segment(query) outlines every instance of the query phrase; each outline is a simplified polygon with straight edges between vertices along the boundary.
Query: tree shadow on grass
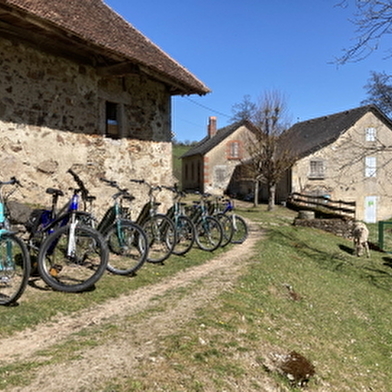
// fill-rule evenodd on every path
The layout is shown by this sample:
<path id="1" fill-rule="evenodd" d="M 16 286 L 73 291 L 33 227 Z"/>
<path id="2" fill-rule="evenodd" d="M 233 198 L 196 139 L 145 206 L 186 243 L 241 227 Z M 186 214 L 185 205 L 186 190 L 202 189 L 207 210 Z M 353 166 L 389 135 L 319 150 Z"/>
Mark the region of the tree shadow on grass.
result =
<path id="1" fill-rule="evenodd" d="M 387 267 L 392 268 L 392 256 L 386 256 L 382 258 L 384 262 L 383 265 Z"/>
<path id="2" fill-rule="evenodd" d="M 383 257 L 384 263 L 380 263 L 378 258 L 368 258 L 365 256 L 360 257 L 354 256 L 354 249 L 344 244 L 337 244 L 338 249 L 329 251 L 324 250 L 317 246 L 317 242 L 309 240 L 309 242 L 302 239 L 293 232 L 289 233 L 277 230 L 272 233 L 271 238 L 274 242 L 281 243 L 283 238 L 295 248 L 297 253 L 314 261 L 322 268 L 335 272 L 339 272 L 348 276 L 356 276 L 361 279 L 365 280 L 376 287 L 388 291 L 392 291 L 392 257 Z M 373 251 L 379 251 L 381 250 L 372 244 L 368 244 Z"/>

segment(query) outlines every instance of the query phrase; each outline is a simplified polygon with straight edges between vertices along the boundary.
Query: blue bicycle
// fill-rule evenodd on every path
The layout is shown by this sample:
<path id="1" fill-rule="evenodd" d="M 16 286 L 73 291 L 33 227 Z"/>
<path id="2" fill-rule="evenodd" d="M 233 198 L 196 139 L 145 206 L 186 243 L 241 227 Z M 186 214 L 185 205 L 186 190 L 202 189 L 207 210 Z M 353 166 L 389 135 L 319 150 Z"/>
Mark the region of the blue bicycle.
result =
<path id="1" fill-rule="evenodd" d="M 56 290 L 67 292 L 79 292 L 87 290 L 99 280 L 107 268 L 108 260 L 108 250 L 105 239 L 97 230 L 83 224 L 84 217 L 89 216 L 89 214 L 79 210 L 79 201 L 82 190 L 78 188 L 74 189 L 71 199 L 59 213 L 57 213 L 57 199 L 64 194 L 61 190 L 50 188 L 46 192 L 52 195 L 52 208 L 48 210 L 39 210 L 33 223 L 29 242 L 30 248 L 38 250 L 37 264 L 38 272 L 44 282 Z"/>
<path id="2" fill-rule="evenodd" d="M 240 216 L 235 213 L 234 210 L 235 209 L 233 201 L 228 198 L 224 200 L 224 205 L 220 212 L 229 217 L 232 223 L 233 229 L 233 235 L 230 242 L 234 244 L 241 244 L 247 239 L 248 235 L 248 227 L 244 219 Z"/>
<path id="3" fill-rule="evenodd" d="M 7 185 L 21 185 L 14 176 L 10 181 L 0 182 L 0 305 L 15 305 L 20 297 L 23 293 L 27 285 L 31 270 L 29 253 L 25 244 L 20 238 L 16 236 L 16 233 L 10 230 L 10 227 L 6 205 L 6 201 L 12 192 L 9 193 L 5 196 L 3 192 L 3 187 Z"/>

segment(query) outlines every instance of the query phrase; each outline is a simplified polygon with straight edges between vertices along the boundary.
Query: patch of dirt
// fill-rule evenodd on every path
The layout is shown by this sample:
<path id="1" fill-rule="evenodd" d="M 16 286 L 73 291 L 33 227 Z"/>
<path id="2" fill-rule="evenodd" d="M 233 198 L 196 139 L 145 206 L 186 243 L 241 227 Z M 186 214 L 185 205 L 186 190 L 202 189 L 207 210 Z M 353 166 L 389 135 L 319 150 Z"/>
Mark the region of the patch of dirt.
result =
<path id="1" fill-rule="evenodd" d="M 71 335 L 82 331 L 86 328 L 110 325 L 125 325 L 127 333 L 120 338 L 108 339 L 102 344 L 84 349 L 78 358 L 59 364 L 44 365 L 38 369 L 37 375 L 28 386 L 10 389 L 14 391 L 51 391 L 96 391 L 96 386 L 115 377 L 129 377 L 142 360 L 154 361 L 155 344 L 156 340 L 173 333 L 193 317 L 197 309 L 204 306 L 225 290 L 230 289 L 240 274 L 245 262 L 254 255 L 254 245 L 262 233 L 256 224 L 250 224 L 249 236 L 245 243 L 234 247 L 225 253 L 200 266 L 188 269 L 155 285 L 144 287 L 134 291 L 130 294 L 66 317 L 60 317 L 47 324 L 39 325 L 32 330 L 25 330 L 1 341 L 0 362 L 5 365 L 22 361 L 41 361 L 49 359 L 36 354 L 40 351 L 66 341 Z M 127 326 L 127 318 L 145 311 L 135 324 Z"/>

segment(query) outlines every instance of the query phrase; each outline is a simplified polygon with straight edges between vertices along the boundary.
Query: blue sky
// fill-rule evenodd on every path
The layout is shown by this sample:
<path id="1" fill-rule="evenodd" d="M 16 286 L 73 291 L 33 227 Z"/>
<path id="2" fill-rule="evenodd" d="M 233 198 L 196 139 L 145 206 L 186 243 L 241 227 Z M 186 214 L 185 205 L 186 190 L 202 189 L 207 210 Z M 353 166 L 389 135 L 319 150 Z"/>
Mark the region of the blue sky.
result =
<path id="1" fill-rule="evenodd" d="M 370 76 L 370 71 L 382 72 L 387 69 L 390 60 L 385 59 L 387 47 L 382 47 L 365 60 L 337 66 L 335 59 L 343 54 L 343 49 L 349 47 L 355 42 L 356 28 L 352 22 L 356 10 L 352 3 L 346 8 L 336 6 L 339 0 L 148 0 L 142 2 L 133 0 L 104 0 L 111 8 L 208 86 L 213 91 L 206 96 L 173 97 L 172 129 L 179 141 L 197 141 L 205 137 L 209 116 L 217 116 L 218 129 L 229 124 L 233 105 L 242 101 L 246 94 L 255 102 L 264 92 L 276 90 L 285 96 L 291 122 L 302 121 L 357 107 L 366 96 L 364 87 Z"/>

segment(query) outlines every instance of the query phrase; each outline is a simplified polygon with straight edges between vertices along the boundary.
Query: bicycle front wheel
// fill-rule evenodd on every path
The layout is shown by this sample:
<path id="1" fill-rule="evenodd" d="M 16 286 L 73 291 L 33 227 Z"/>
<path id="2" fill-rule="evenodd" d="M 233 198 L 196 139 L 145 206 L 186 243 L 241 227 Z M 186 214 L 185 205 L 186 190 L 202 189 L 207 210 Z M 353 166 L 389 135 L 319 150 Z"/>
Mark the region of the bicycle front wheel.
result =
<path id="1" fill-rule="evenodd" d="M 148 218 L 144 223 L 142 227 L 146 234 L 148 239 L 149 249 L 147 261 L 151 263 L 161 263 L 170 256 L 174 248 L 176 240 L 176 233 L 174 223 L 166 216 L 162 214 L 158 214 Z"/>
<path id="2" fill-rule="evenodd" d="M 206 216 L 200 218 L 196 225 L 196 242 L 200 249 L 207 251 L 213 251 L 217 249 L 220 245 L 222 241 L 223 237 L 223 230 L 221 225 L 217 219 L 211 216 Z"/>
<path id="3" fill-rule="evenodd" d="M 148 253 L 148 242 L 146 234 L 140 226 L 128 220 L 119 220 L 112 225 L 107 233 L 106 238 L 110 254 L 107 269 L 114 274 L 125 275 L 133 274 L 140 269 L 146 260 Z"/>
<path id="4" fill-rule="evenodd" d="M 175 227 L 176 231 L 176 242 L 172 253 L 176 255 L 183 255 L 187 253 L 192 247 L 195 241 L 195 228 L 193 223 L 189 217 L 183 216 L 179 216 L 174 218 Z"/>
<path id="5" fill-rule="evenodd" d="M 87 290 L 95 284 L 101 277 L 106 269 L 108 261 L 108 250 L 104 239 L 99 232 L 87 226 L 75 225 L 71 224 L 60 228 L 46 238 L 41 247 L 38 257 L 38 270 L 44 282 L 56 290 L 67 292 L 79 292 Z"/>
<path id="6" fill-rule="evenodd" d="M 232 215 L 232 219 L 234 231 L 233 238 L 232 237 L 231 243 L 237 244 L 241 244 L 242 243 L 247 239 L 248 235 L 248 228 L 246 223 L 244 219 L 240 216 L 236 215 Z"/>
<path id="7" fill-rule="evenodd" d="M 27 285 L 30 274 L 31 267 L 29 254 L 25 243 L 18 237 L 10 233 L 3 233 L 0 238 L 0 305 L 14 305 L 23 293 Z"/>

